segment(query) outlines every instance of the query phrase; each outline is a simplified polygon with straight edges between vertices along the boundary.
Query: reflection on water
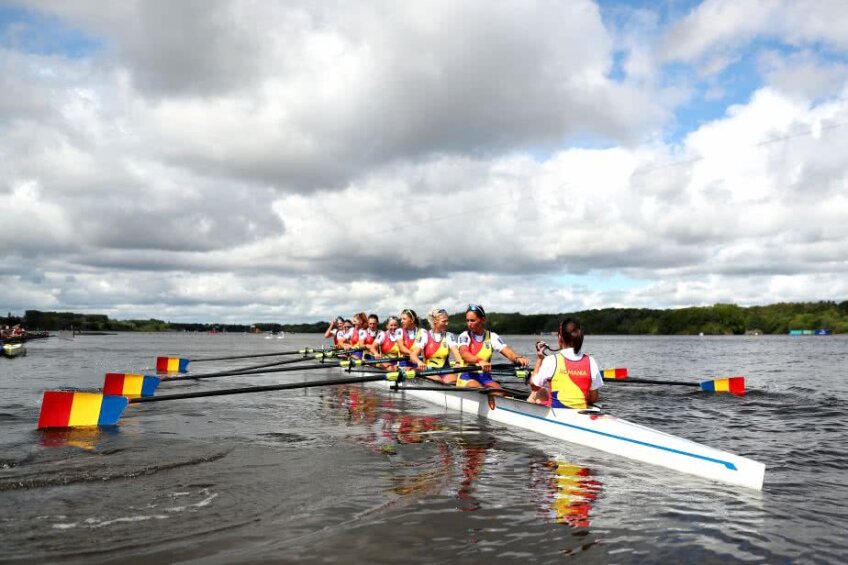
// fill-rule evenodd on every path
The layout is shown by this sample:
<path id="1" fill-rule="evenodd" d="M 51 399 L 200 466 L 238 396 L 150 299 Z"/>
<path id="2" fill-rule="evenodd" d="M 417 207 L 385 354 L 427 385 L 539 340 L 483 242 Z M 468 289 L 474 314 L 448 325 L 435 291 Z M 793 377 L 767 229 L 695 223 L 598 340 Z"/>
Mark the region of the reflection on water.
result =
<path id="1" fill-rule="evenodd" d="M 94 451 L 102 441 L 118 433 L 118 428 L 114 427 L 107 428 L 89 427 L 82 428 L 48 429 L 39 431 L 39 445 L 49 448 L 70 446 L 90 451 Z"/>
<path id="2" fill-rule="evenodd" d="M 534 492 L 543 492 L 541 504 L 542 515 L 552 519 L 558 523 L 575 528 L 587 528 L 590 524 L 589 516 L 593 503 L 598 497 L 602 489 L 602 483 L 594 478 L 589 468 L 552 458 L 545 458 L 531 464 L 531 479 Z"/>
<path id="3" fill-rule="evenodd" d="M 408 456 L 391 467 L 393 491 L 399 495 L 444 494 L 449 491 L 457 502 L 456 509 L 465 512 L 478 511 L 486 505 L 485 496 L 479 494 L 478 485 L 484 478 L 487 456 L 498 446 L 496 437 L 487 433 L 453 433 L 442 417 L 430 415 L 413 415 L 401 412 L 401 407 L 393 397 L 361 386 L 336 386 L 324 398 L 324 408 L 334 412 L 350 425 L 366 424 L 370 432 L 357 436 L 357 440 L 370 447 L 373 452 L 389 456 L 398 456 L 398 446 L 425 443 L 435 448 L 425 452 L 427 457 L 413 459 Z M 537 499 L 539 514 L 547 520 L 576 529 L 589 529 L 592 506 L 602 491 L 602 484 L 589 468 L 546 456 L 531 460 L 526 474 L 518 470 L 518 477 L 526 477 L 525 484 Z M 525 488 L 520 482 L 515 488 Z"/>

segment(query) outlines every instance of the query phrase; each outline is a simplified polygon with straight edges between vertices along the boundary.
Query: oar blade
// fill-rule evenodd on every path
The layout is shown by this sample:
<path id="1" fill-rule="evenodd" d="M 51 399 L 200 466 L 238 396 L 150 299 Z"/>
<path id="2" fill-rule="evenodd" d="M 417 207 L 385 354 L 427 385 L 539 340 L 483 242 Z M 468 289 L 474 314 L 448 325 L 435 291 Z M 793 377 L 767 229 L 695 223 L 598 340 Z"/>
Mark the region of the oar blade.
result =
<path id="1" fill-rule="evenodd" d="M 156 360 L 156 369 L 157 373 L 184 373 L 188 371 L 188 367 L 190 360 L 186 358 L 168 357 L 159 356 Z"/>
<path id="2" fill-rule="evenodd" d="M 156 376 L 137 374 L 115 373 L 107 373 L 104 380 L 103 395 L 118 395 L 133 398 L 153 396 L 161 380 L 160 378 Z"/>
<path id="3" fill-rule="evenodd" d="M 610 369 L 602 369 L 602 375 L 603 379 L 608 380 L 625 380 L 628 376 L 628 372 L 627 368 L 612 368 Z"/>
<path id="4" fill-rule="evenodd" d="M 71 391 L 44 391 L 41 410 L 37 429 L 106 426 L 113 426 L 117 424 L 123 411 L 130 400 L 124 396 L 106 395 L 99 393 Z"/>
<path id="5" fill-rule="evenodd" d="M 745 380 L 744 376 L 732 376 L 734 377 L 729 377 L 711 380 L 700 383 L 700 387 L 702 391 L 718 393 L 721 392 L 728 392 L 737 395 L 744 395 L 746 391 L 745 386 Z"/>

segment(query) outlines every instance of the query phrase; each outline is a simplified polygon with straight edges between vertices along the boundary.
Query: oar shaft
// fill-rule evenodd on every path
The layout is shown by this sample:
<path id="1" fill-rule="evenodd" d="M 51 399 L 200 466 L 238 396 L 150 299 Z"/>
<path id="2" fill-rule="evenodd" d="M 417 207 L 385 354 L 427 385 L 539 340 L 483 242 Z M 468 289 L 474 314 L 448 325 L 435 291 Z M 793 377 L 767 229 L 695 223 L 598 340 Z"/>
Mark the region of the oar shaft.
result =
<path id="1" fill-rule="evenodd" d="M 604 379 L 604 383 L 621 383 L 625 384 L 629 383 L 638 384 L 657 384 L 677 386 L 700 387 L 701 383 L 695 383 L 655 379 L 633 378 L 629 377 L 625 379 Z"/>
<path id="2" fill-rule="evenodd" d="M 264 368 L 266 369 L 259 368 L 211 373 L 195 375 L 186 375 L 174 378 L 173 380 L 181 380 L 194 379 L 211 378 L 231 376 L 252 375 L 256 375 L 270 373 L 274 373 L 302 371 L 331 368 L 338 368 L 340 365 L 337 363 L 333 364 L 321 365 L 308 365 L 292 367 Z"/>
<path id="3" fill-rule="evenodd" d="M 385 375 L 373 375 L 369 376 L 355 377 L 343 379 L 336 379 L 298 383 L 291 383 L 219 390 L 165 395 L 129 399 L 129 403 L 155 402 L 159 401 L 185 399 L 219 396 L 295 389 L 348 384 L 355 384 L 385 380 Z"/>
<path id="4" fill-rule="evenodd" d="M 257 354 L 250 354 L 229 356 L 200 358 L 196 359 L 192 358 L 189 362 L 195 363 L 200 362 L 217 361 L 241 359 L 266 357 L 279 356 L 298 354 L 303 354 L 304 350 L 294 350 L 292 351 L 288 351 L 271 353 Z"/>

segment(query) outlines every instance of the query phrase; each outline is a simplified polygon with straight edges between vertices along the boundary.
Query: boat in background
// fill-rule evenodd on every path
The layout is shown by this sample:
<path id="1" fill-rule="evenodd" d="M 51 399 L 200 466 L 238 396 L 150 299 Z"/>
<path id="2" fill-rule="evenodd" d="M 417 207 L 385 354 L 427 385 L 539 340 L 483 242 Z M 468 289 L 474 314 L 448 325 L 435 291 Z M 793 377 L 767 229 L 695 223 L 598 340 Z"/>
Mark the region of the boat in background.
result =
<path id="1" fill-rule="evenodd" d="M 26 355 L 27 351 L 25 347 L 22 343 L 4 343 L 2 346 L 2 355 L 8 358 L 12 358 Z"/>
<path id="2" fill-rule="evenodd" d="M 811 335 L 823 336 L 832 335 L 832 331 L 829 329 L 819 329 L 815 330 L 807 329 L 791 329 L 788 331 L 788 335 L 793 336 L 813 336 Z"/>

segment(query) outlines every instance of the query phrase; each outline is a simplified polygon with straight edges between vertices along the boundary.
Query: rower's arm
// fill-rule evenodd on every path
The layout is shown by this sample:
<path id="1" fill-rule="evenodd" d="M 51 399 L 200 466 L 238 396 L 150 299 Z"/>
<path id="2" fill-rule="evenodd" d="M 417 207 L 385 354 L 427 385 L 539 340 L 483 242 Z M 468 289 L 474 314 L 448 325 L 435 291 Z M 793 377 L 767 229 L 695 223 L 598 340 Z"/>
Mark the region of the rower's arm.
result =
<path id="1" fill-rule="evenodd" d="M 505 346 L 500 352 L 501 354 L 514 364 L 518 364 L 524 367 L 526 367 L 529 363 L 527 358 L 519 355 L 512 350 L 509 346 Z"/>
<path id="2" fill-rule="evenodd" d="M 478 364 L 478 358 L 468 350 L 470 349 L 464 345 L 459 347 L 459 351 L 461 360 L 468 364 Z"/>
<path id="3" fill-rule="evenodd" d="M 409 352 L 409 359 L 412 365 L 420 368 L 425 364 L 419 359 L 419 355 L 421 352 L 421 348 L 415 343 Z"/>
<path id="4" fill-rule="evenodd" d="M 332 331 L 335 326 L 335 320 L 331 321 L 327 329 L 324 334 L 325 339 L 326 338 L 330 338 L 332 335 Z"/>

